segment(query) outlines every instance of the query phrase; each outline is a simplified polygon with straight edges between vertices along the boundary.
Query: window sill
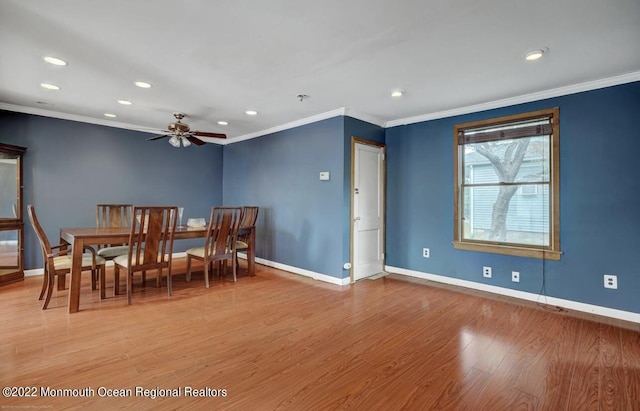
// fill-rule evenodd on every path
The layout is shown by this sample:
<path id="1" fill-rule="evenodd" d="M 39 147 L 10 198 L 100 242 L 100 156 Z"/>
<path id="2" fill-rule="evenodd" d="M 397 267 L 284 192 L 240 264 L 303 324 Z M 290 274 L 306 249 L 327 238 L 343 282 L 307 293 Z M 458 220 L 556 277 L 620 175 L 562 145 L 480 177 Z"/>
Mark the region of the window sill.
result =
<path id="1" fill-rule="evenodd" d="M 472 243 L 467 242 L 453 241 L 453 245 L 455 249 L 461 250 L 483 252 L 501 254 L 515 256 L 534 258 L 559 261 L 563 252 L 560 251 L 512 246 L 505 245 Z"/>

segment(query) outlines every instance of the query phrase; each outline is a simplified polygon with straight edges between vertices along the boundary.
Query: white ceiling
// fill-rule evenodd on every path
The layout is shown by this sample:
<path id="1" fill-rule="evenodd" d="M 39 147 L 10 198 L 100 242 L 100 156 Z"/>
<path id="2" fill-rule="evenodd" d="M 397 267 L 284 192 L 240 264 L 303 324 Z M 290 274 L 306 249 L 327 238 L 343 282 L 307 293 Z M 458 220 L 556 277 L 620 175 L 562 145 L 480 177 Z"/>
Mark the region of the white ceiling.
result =
<path id="1" fill-rule="evenodd" d="M 189 114 L 186 120 L 194 130 L 227 133 L 231 142 L 304 119 L 340 109 L 380 125 L 398 124 L 412 118 L 612 78 L 634 81 L 640 79 L 640 0 L 270 0 L 213 1 L 209 0 L 108 0 L 0 0 L 0 108 L 125 127 L 165 128 L 175 110 Z M 522 57 L 527 50 L 548 47 L 545 58 L 529 63 Z M 44 55 L 65 59 L 69 66 L 57 67 L 43 62 Z M 405 97 L 393 100 L 389 94 L 393 88 L 406 89 Z M 132 84 L 136 79 L 153 83 L 152 89 L 139 89 Z M 61 86 L 60 91 L 48 91 L 39 86 L 43 81 Z M 115 103 L 120 98 L 134 102 L 129 108 Z M 259 115 L 251 118 L 244 113 L 248 109 L 258 110 Z M 113 121 L 102 116 L 106 112 L 118 114 Z M 217 125 L 218 119 L 230 122 L 228 126 Z M 306 94 L 310 97 L 301 102 L 297 94 Z"/>

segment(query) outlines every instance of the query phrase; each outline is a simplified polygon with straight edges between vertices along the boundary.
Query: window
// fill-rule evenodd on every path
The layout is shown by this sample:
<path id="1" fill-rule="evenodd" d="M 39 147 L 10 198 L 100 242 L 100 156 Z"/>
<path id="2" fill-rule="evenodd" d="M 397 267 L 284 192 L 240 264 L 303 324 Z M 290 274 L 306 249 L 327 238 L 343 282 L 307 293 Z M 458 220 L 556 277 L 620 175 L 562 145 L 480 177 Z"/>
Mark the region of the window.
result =
<path id="1" fill-rule="evenodd" d="M 454 167 L 455 183 L 454 206 L 454 248 L 459 249 L 556 260 L 560 260 L 559 216 L 559 110 L 555 108 L 494 119 L 456 125 L 454 129 Z"/>

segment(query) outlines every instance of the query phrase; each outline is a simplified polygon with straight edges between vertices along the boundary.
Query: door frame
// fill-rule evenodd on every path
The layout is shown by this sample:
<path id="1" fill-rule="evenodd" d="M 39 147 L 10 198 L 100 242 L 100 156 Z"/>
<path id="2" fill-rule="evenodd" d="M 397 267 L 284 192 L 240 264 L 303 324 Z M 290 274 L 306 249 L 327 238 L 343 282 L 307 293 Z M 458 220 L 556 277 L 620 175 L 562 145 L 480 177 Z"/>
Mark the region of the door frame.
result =
<path id="1" fill-rule="evenodd" d="M 355 198 L 355 156 L 357 143 L 376 147 L 382 149 L 383 156 L 381 177 L 382 181 L 380 181 L 382 192 L 382 202 L 383 206 L 382 215 L 382 241 L 383 255 L 382 264 L 384 269 L 386 262 L 386 144 L 351 136 L 351 147 L 350 200 L 350 219 L 349 223 L 350 235 L 349 239 L 350 241 L 349 247 L 350 251 L 349 261 L 352 262 L 349 271 L 351 285 L 355 282 L 354 277 L 354 242 L 355 210 L 354 206 Z"/>

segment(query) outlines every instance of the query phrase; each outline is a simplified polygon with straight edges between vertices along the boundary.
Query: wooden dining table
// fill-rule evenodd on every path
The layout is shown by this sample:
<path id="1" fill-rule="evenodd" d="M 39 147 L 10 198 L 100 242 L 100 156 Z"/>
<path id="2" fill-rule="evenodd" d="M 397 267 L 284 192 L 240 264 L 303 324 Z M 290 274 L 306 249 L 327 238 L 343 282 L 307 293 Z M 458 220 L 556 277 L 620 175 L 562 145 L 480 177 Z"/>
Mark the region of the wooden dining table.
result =
<path id="1" fill-rule="evenodd" d="M 119 228 L 105 227 L 101 228 L 91 227 L 79 227 L 75 228 L 60 228 L 60 244 L 69 244 L 72 248 L 71 280 L 70 284 L 68 309 L 71 314 L 79 311 L 81 280 L 82 257 L 84 246 L 103 244 L 114 244 L 127 243 L 129 239 L 131 228 Z M 248 248 L 247 252 L 248 272 L 250 276 L 255 275 L 255 227 L 241 227 L 238 234 L 248 234 Z M 197 238 L 204 238 L 208 227 L 177 227 L 173 238 L 177 240 Z"/>

